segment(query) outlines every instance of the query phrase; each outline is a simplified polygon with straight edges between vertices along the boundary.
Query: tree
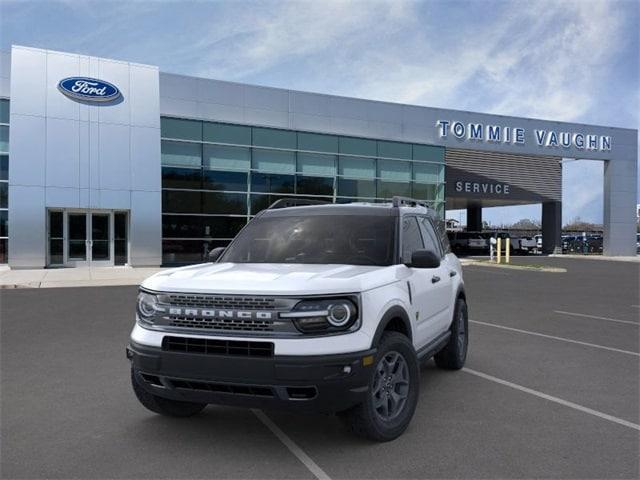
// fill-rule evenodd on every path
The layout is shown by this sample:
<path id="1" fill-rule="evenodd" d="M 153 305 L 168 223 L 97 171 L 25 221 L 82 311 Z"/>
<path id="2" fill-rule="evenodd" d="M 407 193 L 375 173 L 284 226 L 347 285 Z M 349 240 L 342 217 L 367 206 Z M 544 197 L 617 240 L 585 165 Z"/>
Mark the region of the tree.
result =
<path id="1" fill-rule="evenodd" d="M 524 230 L 539 230 L 541 227 L 540 222 L 530 219 L 522 219 L 512 224 L 509 229 Z"/>

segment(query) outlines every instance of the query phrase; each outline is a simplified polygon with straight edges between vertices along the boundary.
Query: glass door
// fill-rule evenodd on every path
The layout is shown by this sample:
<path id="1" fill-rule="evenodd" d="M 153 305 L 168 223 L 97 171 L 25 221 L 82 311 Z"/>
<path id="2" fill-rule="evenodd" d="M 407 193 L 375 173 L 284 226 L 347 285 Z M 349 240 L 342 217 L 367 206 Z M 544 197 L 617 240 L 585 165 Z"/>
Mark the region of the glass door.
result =
<path id="1" fill-rule="evenodd" d="M 92 266 L 106 266 L 113 265 L 112 256 L 112 242 L 111 229 L 113 214 L 110 212 L 106 213 L 91 213 L 89 218 L 91 227 L 90 229 L 91 235 L 89 239 L 90 255 L 90 262 Z"/>
<path id="2" fill-rule="evenodd" d="M 87 223 L 88 223 L 88 217 L 86 213 L 67 212 L 67 257 L 65 264 L 72 266 L 88 266 L 88 258 L 87 253 L 89 243 Z"/>

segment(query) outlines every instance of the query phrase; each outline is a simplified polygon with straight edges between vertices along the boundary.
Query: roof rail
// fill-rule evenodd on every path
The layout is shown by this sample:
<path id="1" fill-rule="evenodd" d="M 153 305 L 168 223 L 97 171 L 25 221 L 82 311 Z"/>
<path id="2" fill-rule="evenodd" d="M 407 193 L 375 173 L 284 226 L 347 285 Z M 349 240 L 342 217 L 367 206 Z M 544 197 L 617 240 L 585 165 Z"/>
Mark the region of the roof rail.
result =
<path id="1" fill-rule="evenodd" d="M 395 209 L 401 206 L 409 206 L 411 207 L 422 206 L 428 209 L 430 208 L 426 201 L 414 199 L 407 197 L 397 196 L 392 197 L 392 205 Z"/>
<path id="2" fill-rule="evenodd" d="M 329 204 L 332 203 L 327 201 L 321 200 L 315 200 L 299 198 L 281 198 L 272 203 L 267 209 L 276 209 L 292 207 L 298 206 L 321 205 Z"/>

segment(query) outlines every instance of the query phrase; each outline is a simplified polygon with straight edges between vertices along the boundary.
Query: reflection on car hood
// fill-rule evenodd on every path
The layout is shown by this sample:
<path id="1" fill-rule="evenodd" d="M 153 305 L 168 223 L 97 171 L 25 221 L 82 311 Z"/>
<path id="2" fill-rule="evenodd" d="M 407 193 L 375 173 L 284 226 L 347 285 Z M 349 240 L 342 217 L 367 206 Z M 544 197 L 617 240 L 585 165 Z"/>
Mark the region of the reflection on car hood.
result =
<path id="1" fill-rule="evenodd" d="M 156 291 L 203 293 L 297 295 L 335 293 L 349 293 L 360 292 L 395 282 L 407 273 L 395 265 L 386 267 L 325 264 L 267 264 L 209 263 L 161 271 L 143 282 L 142 287 Z"/>

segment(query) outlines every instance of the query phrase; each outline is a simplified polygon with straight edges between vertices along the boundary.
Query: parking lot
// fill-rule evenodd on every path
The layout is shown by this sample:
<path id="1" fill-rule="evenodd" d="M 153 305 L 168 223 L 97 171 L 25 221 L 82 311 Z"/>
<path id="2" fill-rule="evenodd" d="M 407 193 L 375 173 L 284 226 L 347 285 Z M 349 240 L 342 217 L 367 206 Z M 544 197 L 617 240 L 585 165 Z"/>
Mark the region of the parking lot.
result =
<path id="1" fill-rule="evenodd" d="M 550 478 L 638 478 L 640 442 L 639 264 L 599 260 L 521 257 L 513 261 L 566 267 L 566 273 L 511 270 L 477 266 L 464 267 L 470 313 L 470 349 L 466 369 L 456 372 L 440 371 L 430 361 L 422 370 L 420 401 L 412 423 L 404 435 L 392 443 L 374 444 L 351 436 L 335 417 L 294 415 L 286 412 L 265 412 L 212 406 L 191 419 L 171 419 L 152 414 L 139 405 L 130 388 L 125 349 L 135 307 L 136 287 L 109 287 L 0 290 L 1 348 L 1 472 L 3 478 Z"/>

